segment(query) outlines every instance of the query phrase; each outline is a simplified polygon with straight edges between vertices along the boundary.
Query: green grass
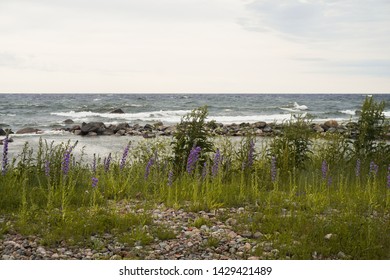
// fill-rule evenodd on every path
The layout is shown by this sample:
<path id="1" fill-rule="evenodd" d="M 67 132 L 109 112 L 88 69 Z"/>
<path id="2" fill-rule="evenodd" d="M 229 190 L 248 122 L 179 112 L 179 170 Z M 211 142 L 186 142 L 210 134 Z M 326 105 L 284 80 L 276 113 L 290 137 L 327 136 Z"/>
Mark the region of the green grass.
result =
<path id="1" fill-rule="evenodd" d="M 27 145 L 15 162 L 9 165 L 6 173 L 0 176 L 0 237 L 10 232 L 17 232 L 23 235 L 35 235 L 41 237 L 43 245 L 56 246 L 61 242 L 73 245 L 105 246 L 90 237 L 111 234 L 120 242 L 132 246 L 139 244 L 147 245 L 157 240 L 175 239 L 175 234 L 171 229 L 154 224 L 151 215 L 138 209 L 152 209 L 161 202 L 168 207 L 196 212 L 202 210 L 206 211 L 221 208 L 244 207 L 246 212 L 234 214 L 238 222 L 233 228 L 239 231 L 262 232 L 262 238 L 251 241 L 259 243 L 250 254 L 273 259 L 312 259 L 315 251 L 317 258 L 336 258 L 341 251 L 350 259 L 390 259 L 390 190 L 388 186 L 388 166 L 390 162 L 378 160 L 379 170 L 377 174 L 370 172 L 370 164 L 376 158 L 361 158 L 361 172 L 356 176 L 356 161 L 346 153 L 336 152 L 346 148 L 346 143 L 329 139 L 318 148 L 315 141 L 302 168 L 289 168 L 283 171 L 283 162 L 278 165 L 276 180 L 272 181 L 270 159 L 266 142 L 261 149 L 257 148 L 253 166 L 242 168 L 242 158 L 246 153 L 235 153 L 228 139 L 223 139 L 220 149 L 224 157 L 217 174 L 213 177 L 211 173 L 213 153 L 209 154 L 207 175 L 202 179 L 202 166 L 198 166 L 194 174 L 176 173 L 169 183 L 169 173 L 173 168 L 168 145 L 161 142 L 143 142 L 137 147 L 132 147 L 125 166 L 121 169 L 119 159 L 113 159 L 109 169 L 105 170 L 103 160 L 98 161 L 96 172 L 91 169 L 92 163 L 84 161 L 71 155 L 69 173 L 65 175 L 62 170 L 64 153 L 72 144 L 67 143 L 57 146 L 41 144 L 36 153 Z M 212 225 L 208 219 L 202 217 L 194 220 L 191 225 L 198 228 Z M 156 151 L 159 159 L 151 166 L 147 179 L 145 169 L 150 158 Z M 272 241 L 273 248 L 278 249 L 278 254 L 265 254 L 264 245 Z M 209 238 L 206 247 L 216 247 L 220 241 Z M 321 173 L 324 159 L 328 165 L 326 177 Z M 45 175 L 45 162 L 50 162 L 50 176 Z M 134 208 L 126 210 L 125 206 L 128 201 L 136 202 Z M 92 177 L 98 178 L 97 187 L 92 187 Z M 324 238 L 331 233 L 333 238 Z"/>

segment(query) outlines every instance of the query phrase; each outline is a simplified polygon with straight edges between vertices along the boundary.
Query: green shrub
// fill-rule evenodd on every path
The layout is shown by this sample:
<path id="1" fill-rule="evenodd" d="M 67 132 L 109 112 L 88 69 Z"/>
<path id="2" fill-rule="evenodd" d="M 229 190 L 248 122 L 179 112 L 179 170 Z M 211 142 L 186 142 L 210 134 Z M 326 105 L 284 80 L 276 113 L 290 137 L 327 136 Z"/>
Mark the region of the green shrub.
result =
<path id="1" fill-rule="evenodd" d="M 203 106 L 205 107 L 200 107 L 185 115 L 177 126 L 176 131 L 174 135 L 174 141 L 171 143 L 173 150 L 174 157 L 173 162 L 174 168 L 177 173 L 179 173 L 183 171 L 186 165 L 187 160 L 190 153 L 191 149 L 197 146 L 201 148 L 201 156 L 200 161 L 202 164 L 205 160 L 205 153 L 213 151 L 213 144 L 208 138 L 209 134 L 206 128 L 206 120 L 208 113 L 207 106 Z"/>

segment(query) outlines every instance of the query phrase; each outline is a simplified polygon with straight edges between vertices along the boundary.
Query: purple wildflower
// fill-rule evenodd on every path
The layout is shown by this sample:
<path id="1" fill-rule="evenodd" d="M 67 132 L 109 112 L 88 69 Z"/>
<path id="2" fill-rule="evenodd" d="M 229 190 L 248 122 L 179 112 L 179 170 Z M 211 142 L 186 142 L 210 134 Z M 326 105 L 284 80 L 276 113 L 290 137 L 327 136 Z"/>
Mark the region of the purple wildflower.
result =
<path id="1" fill-rule="evenodd" d="M 361 162 L 360 159 L 357 159 L 356 163 L 355 172 L 356 177 L 359 177 L 360 175 L 361 166 Z"/>
<path id="2" fill-rule="evenodd" d="M 96 172 L 96 162 L 97 164 L 96 159 L 96 155 L 94 152 L 94 155 L 92 163 L 92 170 L 95 175 Z"/>
<path id="3" fill-rule="evenodd" d="M 375 176 L 377 175 L 379 168 L 379 166 L 374 163 L 376 162 L 372 161 L 371 160 L 370 167 L 370 173 Z"/>
<path id="4" fill-rule="evenodd" d="M 130 146 L 130 144 L 128 144 L 125 148 L 123 153 L 120 165 L 120 167 L 121 171 L 124 167 L 126 162 L 126 158 L 127 158 Z"/>
<path id="5" fill-rule="evenodd" d="M 327 183 L 329 187 L 332 183 L 332 177 L 330 176 L 329 175 Z"/>
<path id="6" fill-rule="evenodd" d="M 173 172 L 171 169 L 168 173 L 168 186 L 172 186 L 173 182 Z"/>
<path id="7" fill-rule="evenodd" d="M 202 179 L 203 181 L 206 177 L 208 173 L 207 166 L 207 162 L 204 162 L 202 170 Z"/>
<path id="8" fill-rule="evenodd" d="M 388 168 L 387 182 L 387 186 L 390 190 L 390 165 L 389 163 Z"/>
<path id="9" fill-rule="evenodd" d="M 45 175 L 46 177 L 50 177 L 50 162 L 47 158 L 45 162 Z"/>
<path id="10" fill-rule="evenodd" d="M 221 155 L 219 149 L 217 149 L 216 154 L 215 153 L 212 169 L 212 177 L 215 177 L 218 173 L 219 167 L 221 160 Z"/>
<path id="11" fill-rule="evenodd" d="M 276 158 L 277 157 L 273 156 L 271 158 L 271 181 L 274 182 L 276 181 L 277 172 L 276 163 Z"/>
<path id="12" fill-rule="evenodd" d="M 108 157 L 104 159 L 104 166 L 105 172 L 108 172 L 110 167 L 111 157 L 111 153 L 109 153 Z"/>
<path id="13" fill-rule="evenodd" d="M 71 154 L 72 149 L 71 148 L 65 151 L 63 160 L 62 165 L 62 169 L 63 173 L 65 176 L 68 175 L 69 171 L 70 160 Z"/>
<path id="14" fill-rule="evenodd" d="M 322 179 L 324 179 L 324 181 L 327 177 L 328 170 L 328 166 L 326 160 L 323 160 L 322 165 L 322 169 L 321 167 L 322 173 Z"/>
<path id="15" fill-rule="evenodd" d="M 255 144 L 253 140 L 251 140 L 249 144 L 248 159 L 247 163 L 247 167 L 249 167 L 249 168 L 253 165 L 254 159 L 254 146 Z"/>
<path id="16" fill-rule="evenodd" d="M 150 170 L 152 166 L 155 162 L 155 158 L 152 156 L 149 160 L 147 164 L 145 169 L 145 173 L 144 178 L 147 179 L 150 173 Z"/>
<path id="17" fill-rule="evenodd" d="M 8 136 L 6 136 L 6 137 L 3 141 L 3 152 L 2 169 L 2 175 L 5 175 L 7 171 L 8 159 Z"/>
<path id="18" fill-rule="evenodd" d="M 98 178 L 94 177 L 92 177 L 92 188 L 96 188 L 98 184 L 98 180 L 99 182 Z"/>
<path id="19" fill-rule="evenodd" d="M 195 170 L 196 164 L 199 158 L 199 155 L 201 151 L 201 147 L 198 146 L 191 149 L 187 162 L 187 173 L 190 174 Z"/>

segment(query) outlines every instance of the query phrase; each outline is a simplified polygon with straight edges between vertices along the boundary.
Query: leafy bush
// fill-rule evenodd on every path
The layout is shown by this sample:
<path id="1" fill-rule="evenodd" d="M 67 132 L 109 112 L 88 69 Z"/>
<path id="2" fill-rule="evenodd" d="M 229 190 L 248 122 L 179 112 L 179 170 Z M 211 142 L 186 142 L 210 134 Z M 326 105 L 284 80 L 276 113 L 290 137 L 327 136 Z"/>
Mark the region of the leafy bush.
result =
<path id="1" fill-rule="evenodd" d="M 381 157 L 384 161 L 388 161 L 390 158 L 390 151 L 389 146 L 381 139 L 383 139 L 388 127 L 384 113 L 385 103 L 383 102 L 378 103 L 374 101 L 373 97 L 366 97 L 366 98 L 362 106 L 361 115 L 358 122 L 358 137 L 353 144 L 355 154 L 357 158 L 371 159 L 377 156 Z M 387 159 L 383 157 L 387 155 Z"/>
<path id="2" fill-rule="evenodd" d="M 181 121 L 177 126 L 176 131 L 174 135 L 174 141 L 171 143 L 173 151 L 174 157 L 173 162 L 175 171 L 179 173 L 183 171 L 186 165 L 191 149 L 197 146 L 201 148 L 201 154 L 199 163 L 203 163 L 205 160 L 205 153 L 213 151 L 213 144 L 208 138 L 209 134 L 206 128 L 206 120 L 208 113 L 207 106 L 203 106 L 193 110 L 189 113 L 184 116 Z"/>

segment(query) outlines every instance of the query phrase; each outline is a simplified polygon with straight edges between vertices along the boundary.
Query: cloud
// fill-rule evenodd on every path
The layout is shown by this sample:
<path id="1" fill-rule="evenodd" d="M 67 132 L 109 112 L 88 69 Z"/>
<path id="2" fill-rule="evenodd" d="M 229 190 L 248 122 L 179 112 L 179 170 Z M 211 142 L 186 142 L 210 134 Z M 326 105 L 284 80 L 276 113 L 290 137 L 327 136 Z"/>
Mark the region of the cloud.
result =
<path id="1" fill-rule="evenodd" d="M 370 38 L 377 36 L 389 34 L 390 28 L 390 2 L 383 0 L 360 1 L 354 0 L 324 1 L 326 0 L 283 0 L 279 1 L 269 0 L 255 0 L 247 5 L 247 9 L 251 12 L 252 16 L 248 18 L 245 27 L 255 31 L 258 26 L 261 30 L 265 30 L 278 32 L 291 39 L 302 39 L 316 41 L 325 41 L 346 38 Z"/>

